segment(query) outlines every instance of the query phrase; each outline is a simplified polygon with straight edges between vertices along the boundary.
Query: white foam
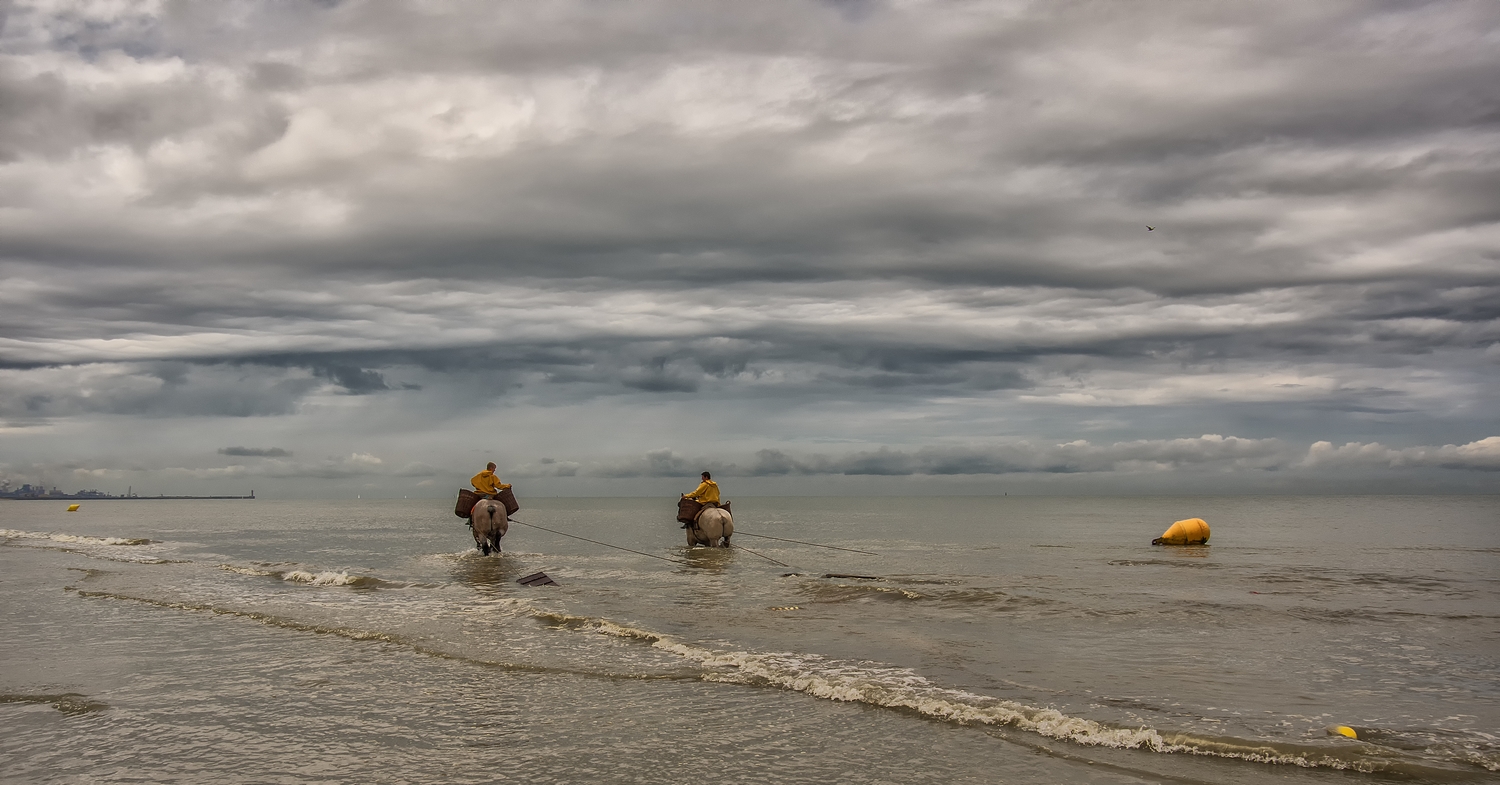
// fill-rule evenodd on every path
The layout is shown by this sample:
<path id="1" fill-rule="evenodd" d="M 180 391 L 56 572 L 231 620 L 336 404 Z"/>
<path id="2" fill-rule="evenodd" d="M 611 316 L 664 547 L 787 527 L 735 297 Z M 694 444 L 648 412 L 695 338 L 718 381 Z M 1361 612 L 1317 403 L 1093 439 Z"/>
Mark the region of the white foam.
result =
<path id="1" fill-rule="evenodd" d="M 34 532 L 5 529 L 0 529 L 0 537 L 19 539 L 29 539 L 48 540 L 56 542 L 71 544 L 115 546 L 137 546 L 151 544 L 152 540 L 140 538 L 98 537 L 60 533 L 42 532 Z"/>
<path id="2" fill-rule="evenodd" d="M 960 724 L 1007 726 L 1080 745 L 1212 756 L 1275 764 L 1372 772 L 1381 768 L 1378 762 L 1352 759 L 1308 749 L 1288 750 L 1252 743 L 1236 743 L 1195 738 L 1180 734 L 1165 736 L 1150 727 L 1116 727 L 1057 711 L 935 685 L 912 670 L 873 663 L 838 662 L 814 655 L 716 651 L 676 641 L 667 636 L 602 620 L 553 614 L 553 618 L 572 623 L 601 635 L 649 641 L 656 648 L 714 669 L 704 674 L 704 680 L 725 683 L 764 683 L 826 699 L 914 711 L 925 716 Z"/>
<path id="3" fill-rule="evenodd" d="M 365 580 L 364 576 L 351 575 L 346 571 L 327 571 L 316 573 L 300 570 L 295 570 L 279 574 L 280 579 L 287 581 L 317 586 L 345 586 L 352 585 Z"/>
<path id="4" fill-rule="evenodd" d="M 219 564 L 219 569 L 229 572 L 243 575 L 259 577 L 270 577 L 278 575 L 278 573 L 246 567 L 227 564 Z"/>

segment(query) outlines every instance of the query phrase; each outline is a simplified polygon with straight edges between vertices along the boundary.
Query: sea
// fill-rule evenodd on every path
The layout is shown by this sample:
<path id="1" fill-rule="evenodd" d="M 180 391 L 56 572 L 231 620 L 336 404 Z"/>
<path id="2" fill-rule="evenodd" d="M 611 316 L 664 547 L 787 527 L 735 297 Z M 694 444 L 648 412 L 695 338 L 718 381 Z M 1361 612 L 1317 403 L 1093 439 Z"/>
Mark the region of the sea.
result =
<path id="1" fill-rule="evenodd" d="M 735 498 L 732 548 L 686 548 L 672 499 L 525 497 L 498 555 L 481 556 L 451 500 L 128 500 L 0 502 L 0 782 L 35 783 L 1500 783 L 1500 496 Z M 1151 546 L 1175 519 L 1204 518 L 1213 531 L 1206 546 Z M 517 583 L 540 571 L 556 585 Z"/>

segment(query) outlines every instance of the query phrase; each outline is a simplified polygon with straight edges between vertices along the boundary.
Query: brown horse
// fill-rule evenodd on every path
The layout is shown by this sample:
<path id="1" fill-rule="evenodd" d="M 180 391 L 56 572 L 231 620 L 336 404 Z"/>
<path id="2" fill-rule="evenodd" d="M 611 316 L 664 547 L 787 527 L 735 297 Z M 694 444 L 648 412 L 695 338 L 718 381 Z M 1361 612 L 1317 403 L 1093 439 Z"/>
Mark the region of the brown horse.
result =
<path id="1" fill-rule="evenodd" d="M 732 516 L 729 510 L 719 507 L 706 507 L 698 513 L 694 523 L 686 528 L 687 546 L 702 545 L 710 547 L 729 547 L 734 530 Z"/>
<path id="2" fill-rule="evenodd" d="M 508 517 L 505 505 L 501 501 L 481 498 L 470 510 L 469 524 L 478 547 L 482 554 L 489 555 L 492 551 L 498 554 L 501 550 L 501 538 L 508 532 Z"/>

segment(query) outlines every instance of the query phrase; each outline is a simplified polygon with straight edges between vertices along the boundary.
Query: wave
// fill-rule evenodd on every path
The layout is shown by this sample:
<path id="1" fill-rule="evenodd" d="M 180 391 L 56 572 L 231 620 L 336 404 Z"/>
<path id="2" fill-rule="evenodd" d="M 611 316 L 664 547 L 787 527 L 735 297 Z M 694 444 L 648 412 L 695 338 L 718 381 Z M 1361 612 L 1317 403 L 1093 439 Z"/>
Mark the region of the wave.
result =
<path id="1" fill-rule="evenodd" d="M 1475 596 L 1475 590 L 1465 585 L 1465 581 L 1448 580 L 1431 575 L 1402 574 L 1385 572 L 1358 572 L 1321 567 L 1316 569 L 1270 570 L 1247 577 L 1263 583 L 1297 587 L 1302 586 L 1314 591 L 1363 591 L 1372 589 L 1384 592 L 1395 591 L 1411 595 L 1434 595 L 1446 598 L 1467 598 Z"/>
<path id="2" fill-rule="evenodd" d="M 237 574 L 258 577 L 266 577 L 293 583 L 315 586 L 344 586 L 358 588 L 405 588 L 411 584 L 383 580 L 372 576 L 352 575 L 346 570 L 338 571 L 327 570 L 317 572 L 301 569 L 283 570 L 266 570 L 221 563 L 218 569 Z"/>
<path id="3" fill-rule="evenodd" d="M 237 616 L 288 629 L 334 635 L 357 641 L 380 641 L 404 645 L 419 653 L 519 671 L 571 674 L 589 678 L 684 679 L 794 691 L 821 699 L 858 703 L 966 726 L 988 727 L 1008 733 L 1014 731 L 1046 743 L 1243 760 L 1248 762 L 1448 780 L 1466 771 L 1500 771 L 1500 759 L 1491 748 L 1465 748 L 1459 743 L 1449 752 L 1407 750 L 1399 744 L 1382 744 L 1375 734 L 1368 741 L 1333 738 L 1320 742 L 1272 741 L 1224 737 L 1152 727 L 1113 724 L 1034 705 L 935 684 L 914 670 L 875 662 L 838 660 L 812 654 L 718 649 L 686 642 L 662 633 L 605 619 L 519 605 L 511 609 L 557 628 L 637 642 L 677 658 L 691 666 L 649 676 L 631 667 L 619 672 L 478 659 L 445 650 L 449 647 L 391 632 L 315 623 L 251 610 L 206 603 L 178 602 L 121 594 L 72 589 L 82 596 L 138 601 L 162 607 Z M 360 580 L 379 580 L 340 571 L 313 572 L 307 569 L 272 569 L 223 564 L 218 568 L 232 573 L 318 586 L 357 586 Z"/>
<path id="4" fill-rule="evenodd" d="M 877 663 L 840 661 L 809 654 L 714 650 L 686 643 L 661 634 L 601 619 L 538 610 L 532 615 L 560 627 L 640 641 L 706 668 L 701 678 L 706 681 L 786 689 L 829 700 L 861 703 L 961 725 L 1004 727 L 1082 746 L 1235 759 L 1258 763 L 1373 773 L 1416 775 L 1426 778 L 1438 773 L 1431 762 L 1402 755 L 1391 746 L 1331 739 L 1326 745 L 1241 739 L 1109 724 L 1059 711 L 937 685 L 910 669 Z M 1500 757 L 1485 751 L 1464 750 L 1449 757 L 1450 762 L 1500 771 Z M 1457 771 L 1442 767 L 1443 779 L 1450 779 Z"/>
<path id="5" fill-rule="evenodd" d="M 23 704 L 49 704 L 64 715 L 80 715 L 104 710 L 110 708 L 108 704 L 88 699 L 85 695 L 77 693 L 43 694 L 8 694 L 0 693 L 0 704 L 18 703 Z"/>
<path id="6" fill-rule="evenodd" d="M 18 544 L 24 547 L 39 548 L 77 554 L 93 558 L 125 563 L 152 564 L 179 563 L 175 560 L 150 555 L 159 551 L 160 542 L 146 538 L 103 537 L 53 532 L 37 532 L 7 529 L 0 529 L 0 545 Z"/>
<path id="7" fill-rule="evenodd" d="M 1199 561 L 1189 561 L 1185 559 L 1179 558 L 1177 559 L 1117 559 L 1106 562 L 1112 566 L 1163 566 L 1183 568 L 1206 569 L 1217 569 L 1221 566 L 1213 562 Z M 1190 558 L 1195 554 L 1187 554 Z"/>
<path id="8" fill-rule="evenodd" d="M 1024 606 L 1053 605 L 1052 601 L 1023 595 L 1013 594 L 997 588 L 983 587 L 955 587 L 952 581 L 881 579 L 877 582 L 807 581 L 798 589 L 808 603 L 835 604 L 857 602 L 923 603 L 939 606 L 974 607 L 993 607 L 1003 609 L 1014 609 Z"/>
<path id="9" fill-rule="evenodd" d="M 113 546 L 136 546 L 153 544 L 158 541 L 145 538 L 100 537 L 50 532 L 34 532 L 6 529 L 0 529 L 0 538 L 19 539 L 49 540 L 55 542 L 71 544 Z"/>
<path id="10" fill-rule="evenodd" d="M 208 602 L 160 599 L 117 592 L 88 590 L 75 587 L 66 587 L 80 597 L 139 603 L 165 609 L 211 614 L 247 620 L 278 628 L 321 635 L 328 635 L 358 642 L 374 642 L 402 646 L 413 652 L 431 657 L 513 672 L 540 674 L 562 674 L 609 681 L 626 680 L 634 681 L 655 680 L 681 681 L 698 677 L 679 674 L 645 675 L 633 672 L 619 673 L 593 668 L 563 667 L 514 661 L 484 659 L 457 653 L 435 645 L 425 639 L 411 637 L 397 633 L 351 626 L 310 622 L 266 612 L 239 608 Z M 489 608 L 475 611 L 489 613 Z"/>
<path id="11" fill-rule="evenodd" d="M 436 560 L 449 563 L 490 562 L 496 559 L 496 555 L 483 555 L 476 549 L 471 547 L 461 551 L 431 554 L 419 557 L 423 560 Z M 552 556 L 556 555 L 516 550 L 504 550 L 498 555 L 515 558 L 530 558 Z"/>

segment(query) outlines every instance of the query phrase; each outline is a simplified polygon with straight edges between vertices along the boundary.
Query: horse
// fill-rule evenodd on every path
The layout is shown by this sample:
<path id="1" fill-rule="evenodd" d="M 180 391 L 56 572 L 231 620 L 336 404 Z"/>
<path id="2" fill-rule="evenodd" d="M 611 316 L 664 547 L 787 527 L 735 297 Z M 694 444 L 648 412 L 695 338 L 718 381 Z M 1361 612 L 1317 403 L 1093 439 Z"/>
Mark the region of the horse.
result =
<path id="1" fill-rule="evenodd" d="M 732 516 L 728 510 L 718 507 L 707 507 L 699 512 L 693 524 L 685 529 L 688 546 L 703 545 L 710 547 L 730 547 L 730 540 L 734 531 Z"/>
<path id="2" fill-rule="evenodd" d="M 504 504 L 497 500 L 481 498 L 470 511 L 469 524 L 478 548 L 483 555 L 489 555 L 492 550 L 499 554 L 501 539 L 508 532 L 508 515 Z"/>

